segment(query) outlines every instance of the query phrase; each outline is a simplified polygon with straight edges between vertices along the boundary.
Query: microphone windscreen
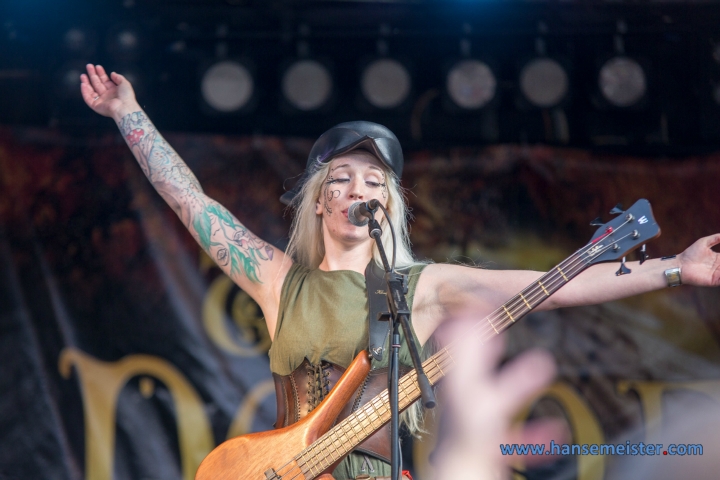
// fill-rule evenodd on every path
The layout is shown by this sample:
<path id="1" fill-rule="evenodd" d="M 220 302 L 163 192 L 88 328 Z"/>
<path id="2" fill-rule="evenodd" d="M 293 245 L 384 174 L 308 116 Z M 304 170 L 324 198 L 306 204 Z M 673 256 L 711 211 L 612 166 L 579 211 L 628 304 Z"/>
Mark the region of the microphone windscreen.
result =
<path id="1" fill-rule="evenodd" d="M 348 220 L 354 225 L 360 227 L 367 225 L 369 221 L 369 219 L 363 215 L 359 215 L 358 209 L 362 204 L 364 202 L 355 202 L 349 207 L 348 212 Z"/>

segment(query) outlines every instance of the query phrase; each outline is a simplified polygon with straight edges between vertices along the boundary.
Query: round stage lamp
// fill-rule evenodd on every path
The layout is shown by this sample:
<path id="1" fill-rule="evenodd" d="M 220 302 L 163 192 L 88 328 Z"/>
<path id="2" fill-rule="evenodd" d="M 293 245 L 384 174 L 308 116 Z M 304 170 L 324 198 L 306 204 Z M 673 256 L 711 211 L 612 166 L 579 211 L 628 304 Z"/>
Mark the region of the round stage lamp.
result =
<path id="1" fill-rule="evenodd" d="M 139 53 L 143 43 L 143 39 L 139 29 L 134 26 L 129 25 L 127 26 L 117 26 L 110 29 L 107 34 L 107 47 L 109 52 L 115 55 L 125 58 L 134 56 Z"/>
<path id="2" fill-rule="evenodd" d="M 391 109 L 397 107 L 405 101 L 410 93 L 411 83 L 411 79 L 407 70 L 400 62 L 390 59 L 380 59 L 372 62 L 366 67 L 362 75 L 361 84 L 362 93 L 370 104 L 377 108 L 384 109 Z"/>
<path id="3" fill-rule="evenodd" d="M 227 113 L 239 110 L 246 106 L 251 99 L 254 89 L 254 84 L 252 76 L 246 67 L 236 61 L 221 61 L 213 65 L 204 73 L 201 83 L 201 89 L 202 97 L 209 106 L 217 111 Z"/>
<path id="4" fill-rule="evenodd" d="M 616 107 L 629 107 L 635 104 L 642 99 L 646 92 L 646 78 L 643 69 L 639 63 L 632 59 L 627 57 L 614 57 L 605 63 L 600 70 L 598 81 L 599 87 L 606 100 Z"/>
<path id="5" fill-rule="evenodd" d="M 86 73 L 86 70 L 81 65 L 74 63 L 64 65 L 58 72 L 58 77 L 60 81 L 58 84 L 59 89 L 58 93 L 65 97 L 75 98 L 80 96 L 78 87 L 81 74 Z"/>
<path id="6" fill-rule="evenodd" d="M 447 74 L 446 87 L 448 94 L 454 103 L 461 108 L 470 110 L 482 108 L 494 98 L 496 92 L 497 82 L 492 70 L 483 62 L 476 60 L 463 60 L 454 65 Z"/>
<path id="7" fill-rule="evenodd" d="M 94 36 L 83 29 L 77 28 L 68 29 L 63 36 L 63 43 L 65 48 L 72 52 L 81 53 L 92 52 L 94 45 Z"/>
<path id="8" fill-rule="evenodd" d="M 554 107 L 564 99 L 568 92 L 569 84 L 568 77 L 564 69 L 557 61 L 547 58 L 538 58 L 531 61 L 524 66 L 520 75 L 520 83 L 521 91 L 530 103 L 537 107 L 544 108 Z"/>
<path id="9" fill-rule="evenodd" d="M 294 108 L 304 111 L 312 111 L 323 107 L 329 100 L 332 92 L 333 82 L 330 74 L 327 68 L 319 62 L 312 60 L 300 60 L 293 63 L 285 72 L 282 79 L 282 90 L 286 99 Z"/>

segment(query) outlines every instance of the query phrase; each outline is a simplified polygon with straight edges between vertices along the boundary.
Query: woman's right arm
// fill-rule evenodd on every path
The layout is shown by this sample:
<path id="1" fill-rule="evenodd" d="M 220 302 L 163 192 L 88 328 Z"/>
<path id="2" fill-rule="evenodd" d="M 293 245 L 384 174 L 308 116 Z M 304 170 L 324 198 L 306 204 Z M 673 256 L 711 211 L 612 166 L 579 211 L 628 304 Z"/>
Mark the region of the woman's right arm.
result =
<path id="1" fill-rule="evenodd" d="M 132 87 L 125 77 L 113 72 L 109 77 L 101 66 L 87 65 L 87 75 L 81 75 L 81 91 L 85 101 L 92 110 L 115 120 L 124 138 L 151 184 L 176 213 L 199 244 L 230 278 L 258 302 L 266 315 L 269 331 L 273 334 L 282 282 L 292 262 L 278 249 L 261 240 L 240 223 L 227 209 L 204 193 L 197 179 L 180 157 L 160 134 L 136 101 Z"/>

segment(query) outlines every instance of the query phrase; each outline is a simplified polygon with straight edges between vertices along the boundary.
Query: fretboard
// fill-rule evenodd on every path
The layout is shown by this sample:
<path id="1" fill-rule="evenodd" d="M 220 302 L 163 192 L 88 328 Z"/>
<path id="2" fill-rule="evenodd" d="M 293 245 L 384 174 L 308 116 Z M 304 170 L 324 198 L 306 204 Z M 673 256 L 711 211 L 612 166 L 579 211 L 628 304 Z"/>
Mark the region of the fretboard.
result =
<path id="1" fill-rule="evenodd" d="M 338 424 L 295 457 L 296 462 L 306 477 L 315 477 L 342 458 L 363 441 L 389 421 L 391 416 L 387 390 L 385 390 Z M 472 327 L 464 339 L 484 343 L 508 328 L 535 308 L 581 272 L 589 265 L 588 260 L 591 256 L 587 245 L 573 254 Z M 424 362 L 423 367 L 430 382 L 434 385 L 442 379 L 454 364 L 451 352 L 453 348 L 452 343 L 438 352 Z M 398 392 L 400 412 L 407 408 L 421 396 L 415 369 L 400 379 Z"/>

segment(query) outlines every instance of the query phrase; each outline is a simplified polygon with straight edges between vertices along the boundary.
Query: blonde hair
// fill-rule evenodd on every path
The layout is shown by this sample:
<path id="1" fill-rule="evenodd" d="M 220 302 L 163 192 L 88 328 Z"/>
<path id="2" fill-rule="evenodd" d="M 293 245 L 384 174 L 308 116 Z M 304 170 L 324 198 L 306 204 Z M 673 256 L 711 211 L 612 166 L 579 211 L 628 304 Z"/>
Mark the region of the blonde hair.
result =
<path id="1" fill-rule="evenodd" d="M 317 167 L 304 184 L 298 194 L 290 205 L 294 210 L 294 217 L 292 221 L 289 242 L 286 252 L 294 261 L 310 269 L 317 269 L 325 255 L 322 216 L 316 214 L 316 205 L 330 168 L 330 162 L 325 162 Z M 383 165 L 388 193 L 386 208 L 390 220 L 395 228 L 397 248 L 396 257 L 396 269 L 424 263 L 416 261 L 412 253 L 409 238 L 408 220 L 410 216 L 403 190 L 396 175 Z M 422 433 L 426 433 L 422 426 L 423 412 L 421 402 L 418 401 L 401 414 L 401 421 L 412 435 L 418 436 Z M 381 238 L 389 262 L 392 262 L 392 234 L 384 216 L 381 222 L 382 232 Z M 382 268 L 383 264 L 377 245 L 373 242 L 372 252 L 374 261 Z M 427 358 L 428 348 L 423 348 L 422 356 Z M 375 158 L 370 152 L 355 151 L 365 153 Z M 430 340 L 424 347 L 430 347 Z"/>
<path id="2" fill-rule="evenodd" d="M 330 162 L 326 162 L 317 167 L 309 179 L 305 182 L 300 191 L 291 204 L 295 211 L 291 227 L 289 243 L 286 252 L 296 262 L 310 269 L 318 268 L 325 255 L 322 224 L 322 216 L 315 213 L 316 205 L 329 170 Z M 389 217 L 396 231 L 397 250 L 396 257 L 396 267 L 401 268 L 417 264 L 411 250 L 408 225 L 409 212 L 399 179 L 383 165 L 388 192 L 388 198 L 386 208 Z M 381 222 L 382 232 L 381 239 L 386 251 L 389 262 L 392 258 L 392 247 L 393 243 L 391 231 L 387 224 L 387 219 L 383 218 Z M 377 246 L 373 241 L 373 259 L 382 268 L 383 264 Z M 359 151 L 373 157 L 369 152 Z"/>

